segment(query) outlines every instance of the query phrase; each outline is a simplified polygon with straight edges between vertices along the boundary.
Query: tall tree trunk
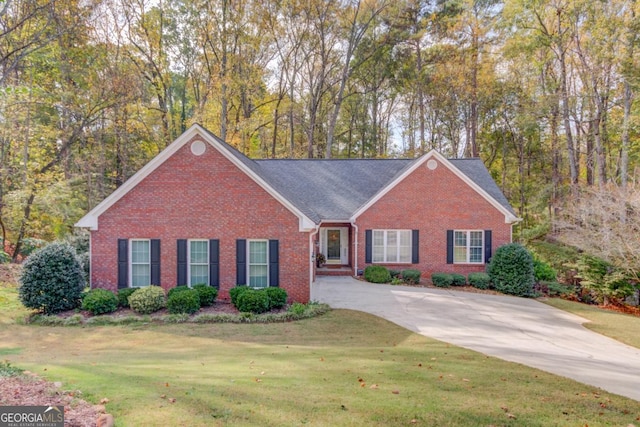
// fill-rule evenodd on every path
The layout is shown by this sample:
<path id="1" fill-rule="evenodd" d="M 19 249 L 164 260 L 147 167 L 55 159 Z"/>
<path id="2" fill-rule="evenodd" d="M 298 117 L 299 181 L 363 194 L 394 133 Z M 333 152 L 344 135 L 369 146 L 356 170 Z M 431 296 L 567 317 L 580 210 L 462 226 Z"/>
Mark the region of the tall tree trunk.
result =
<path id="1" fill-rule="evenodd" d="M 621 147 L 620 181 L 623 189 L 627 189 L 629 156 L 629 138 L 630 116 L 633 99 L 633 94 L 630 85 L 625 78 L 624 87 L 624 112 Z"/>

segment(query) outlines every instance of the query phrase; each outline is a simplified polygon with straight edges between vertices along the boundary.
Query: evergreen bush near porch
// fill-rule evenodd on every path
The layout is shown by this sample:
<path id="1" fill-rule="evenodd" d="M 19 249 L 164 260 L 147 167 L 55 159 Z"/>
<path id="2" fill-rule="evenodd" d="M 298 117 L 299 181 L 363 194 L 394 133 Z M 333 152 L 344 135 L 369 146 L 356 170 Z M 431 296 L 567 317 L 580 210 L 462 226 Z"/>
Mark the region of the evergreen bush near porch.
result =
<path id="1" fill-rule="evenodd" d="M 377 265 L 370 265 L 365 268 L 364 275 L 365 280 L 372 283 L 389 283 L 391 280 L 391 276 L 389 272 L 386 267 Z"/>

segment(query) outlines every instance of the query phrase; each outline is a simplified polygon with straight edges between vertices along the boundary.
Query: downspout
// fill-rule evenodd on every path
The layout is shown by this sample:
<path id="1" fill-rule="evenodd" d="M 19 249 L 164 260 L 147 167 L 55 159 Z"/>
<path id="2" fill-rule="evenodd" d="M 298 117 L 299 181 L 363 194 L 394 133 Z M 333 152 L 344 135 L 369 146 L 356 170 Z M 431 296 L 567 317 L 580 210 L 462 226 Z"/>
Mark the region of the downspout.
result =
<path id="1" fill-rule="evenodd" d="M 310 259 L 309 270 L 309 281 L 310 289 L 314 279 L 314 274 L 315 256 L 315 247 L 313 241 L 315 236 L 318 234 L 320 226 L 317 224 L 314 231 L 309 234 L 309 251 L 310 249 L 309 255 Z"/>
<path id="2" fill-rule="evenodd" d="M 351 224 L 355 231 L 354 232 L 354 277 L 358 277 L 358 227 L 355 223 L 355 221 L 352 221 Z"/>

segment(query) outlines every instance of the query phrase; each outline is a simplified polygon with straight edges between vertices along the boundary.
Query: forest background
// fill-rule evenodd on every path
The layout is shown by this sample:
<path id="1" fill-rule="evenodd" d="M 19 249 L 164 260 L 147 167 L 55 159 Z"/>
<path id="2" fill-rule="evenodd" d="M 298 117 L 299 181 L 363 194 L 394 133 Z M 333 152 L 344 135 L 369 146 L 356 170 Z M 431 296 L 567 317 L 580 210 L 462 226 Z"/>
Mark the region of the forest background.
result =
<path id="1" fill-rule="evenodd" d="M 365 158 L 416 157 L 434 148 L 448 157 L 480 157 L 522 219 L 514 231 L 514 241 L 560 240 L 634 273 L 640 271 L 640 190 L 636 188 L 640 155 L 640 112 L 636 100 L 640 84 L 637 4 L 636 0 L 273 0 L 0 0 L 0 229 L 5 251 L 0 258 L 18 260 L 41 243 L 70 235 L 77 220 L 132 175 L 193 123 L 201 124 L 251 158 Z"/>

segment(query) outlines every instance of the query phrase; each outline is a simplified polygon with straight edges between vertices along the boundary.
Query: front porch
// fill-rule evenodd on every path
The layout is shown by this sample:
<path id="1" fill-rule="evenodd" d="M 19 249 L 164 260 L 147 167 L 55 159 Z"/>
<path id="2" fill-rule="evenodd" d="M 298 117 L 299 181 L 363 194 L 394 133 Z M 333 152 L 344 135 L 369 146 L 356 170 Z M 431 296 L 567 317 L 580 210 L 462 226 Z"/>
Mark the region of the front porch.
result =
<path id="1" fill-rule="evenodd" d="M 349 276 L 353 275 L 352 261 L 354 256 L 352 244 L 353 238 L 353 229 L 350 223 L 331 223 L 321 225 L 316 242 L 316 253 L 321 254 L 324 262 L 317 265 L 316 272 L 317 275 L 331 276 Z"/>

